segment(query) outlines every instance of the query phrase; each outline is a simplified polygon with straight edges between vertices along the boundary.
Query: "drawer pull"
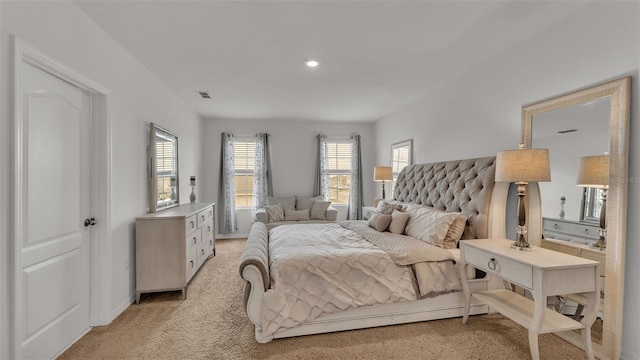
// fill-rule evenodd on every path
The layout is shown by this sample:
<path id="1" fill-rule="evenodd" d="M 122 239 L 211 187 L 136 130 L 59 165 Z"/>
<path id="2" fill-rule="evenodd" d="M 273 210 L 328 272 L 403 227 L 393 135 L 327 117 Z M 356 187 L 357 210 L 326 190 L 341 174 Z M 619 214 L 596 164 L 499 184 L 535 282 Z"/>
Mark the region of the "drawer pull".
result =
<path id="1" fill-rule="evenodd" d="M 495 258 L 491 258 L 489 262 L 488 261 L 487 265 L 490 270 L 496 270 L 496 265 Z"/>
<path id="2" fill-rule="evenodd" d="M 203 215 L 201 216 L 203 223 L 205 220 L 205 216 Z"/>
<path id="3" fill-rule="evenodd" d="M 214 241 L 210 240 L 210 246 L 213 246 L 213 242 Z"/>
<path id="4" fill-rule="evenodd" d="M 211 233 L 211 227 L 209 226 L 207 228 L 209 233 L 210 231 Z"/>
<path id="5" fill-rule="evenodd" d="M 553 223 L 553 228 L 556 229 L 560 228 L 559 227 L 557 223 L 555 223 L 554 225 Z"/>
<path id="6" fill-rule="evenodd" d="M 197 238 L 195 237 L 193 237 L 193 243 L 196 244 L 197 244 Z"/>
<path id="7" fill-rule="evenodd" d="M 204 255 L 205 251 L 204 253 L 204 249 L 201 249 L 201 255 Z"/>
<path id="8" fill-rule="evenodd" d="M 190 261 L 191 266 L 193 269 L 194 265 L 194 261 Z"/>
<path id="9" fill-rule="evenodd" d="M 195 226 L 194 221 L 190 221 L 191 228 L 193 229 L 195 227 L 194 224 Z"/>
<path id="10" fill-rule="evenodd" d="M 588 234 L 589 233 L 589 229 L 587 228 L 585 228 L 583 232 L 584 234 Z"/>
<path id="11" fill-rule="evenodd" d="M 212 216 L 212 212 L 210 209 L 209 214 L 209 216 L 213 217 Z"/>

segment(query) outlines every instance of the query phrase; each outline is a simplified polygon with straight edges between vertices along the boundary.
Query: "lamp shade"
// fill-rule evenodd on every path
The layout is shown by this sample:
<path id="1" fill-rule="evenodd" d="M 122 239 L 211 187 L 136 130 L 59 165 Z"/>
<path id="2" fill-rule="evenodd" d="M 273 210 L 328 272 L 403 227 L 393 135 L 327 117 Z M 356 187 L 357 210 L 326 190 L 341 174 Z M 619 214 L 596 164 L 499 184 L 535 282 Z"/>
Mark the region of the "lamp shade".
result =
<path id="1" fill-rule="evenodd" d="M 498 153 L 496 159 L 496 173 L 495 178 L 496 182 L 546 182 L 551 180 L 549 161 L 549 154 L 548 149 L 525 149 L 521 147 L 520 149 L 503 151 Z"/>
<path id="2" fill-rule="evenodd" d="M 393 179 L 392 174 L 392 168 L 387 166 L 376 166 L 374 169 L 374 181 L 389 181 Z"/>
<path id="3" fill-rule="evenodd" d="M 608 188 L 609 182 L 609 155 L 598 155 L 596 156 L 588 156 L 580 158 L 580 163 L 578 175 L 576 182 L 577 186 L 600 188 Z"/>

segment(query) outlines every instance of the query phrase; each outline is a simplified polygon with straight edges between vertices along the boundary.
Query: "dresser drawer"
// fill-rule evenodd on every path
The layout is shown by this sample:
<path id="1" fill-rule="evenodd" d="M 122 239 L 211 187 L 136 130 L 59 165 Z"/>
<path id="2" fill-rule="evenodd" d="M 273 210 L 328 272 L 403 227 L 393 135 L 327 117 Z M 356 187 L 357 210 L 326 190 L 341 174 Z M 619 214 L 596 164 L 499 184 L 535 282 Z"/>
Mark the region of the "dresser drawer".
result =
<path id="1" fill-rule="evenodd" d="M 214 232 L 214 230 L 213 221 L 207 223 L 202 226 L 202 237 L 203 239 L 207 239 L 209 236 L 213 236 Z"/>
<path id="2" fill-rule="evenodd" d="M 197 213 L 197 227 L 201 227 L 208 222 L 213 220 L 213 207 L 209 207 Z"/>
<path id="3" fill-rule="evenodd" d="M 187 245 L 187 252 L 191 251 L 188 249 L 195 249 L 196 246 L 201 243 L 202 239 L 202 235 L 200 231 L 196 231 L 188 235 L 186 239 Z"/>
<path id="4" fill-rule="evenodd" d="M 197 219 L 197 215 L 193 215 L 187 218 L 186 217 L 185 223 L 186 235 L 190 234 L 198 228 Z"/>
<path id="5" fill-rule="evenodd" d="M 528 289 L 532 289 L 533 277 L 533 271 L 531 266 L 513 261 L 504 257 L 480 250 L 470 246 L 465 246 L 463 254 L 465 262 L 490 274 L 495 274 L 503 278 L 509 279 L 510 282 L 517 284 Z"/>

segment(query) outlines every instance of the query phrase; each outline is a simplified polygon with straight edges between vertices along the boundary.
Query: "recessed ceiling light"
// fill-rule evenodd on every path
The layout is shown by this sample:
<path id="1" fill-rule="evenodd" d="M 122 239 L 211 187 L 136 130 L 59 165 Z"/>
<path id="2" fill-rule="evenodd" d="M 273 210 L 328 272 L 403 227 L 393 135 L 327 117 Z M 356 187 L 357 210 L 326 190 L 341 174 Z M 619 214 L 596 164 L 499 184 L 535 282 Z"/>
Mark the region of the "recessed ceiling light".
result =
<path id="1" fill-rule="evenodd" d="M 309 60 L 305 63 L 307 67 L 314 68 L 318 66 L 319 64 L 319 62 L 315 60 Z"/>

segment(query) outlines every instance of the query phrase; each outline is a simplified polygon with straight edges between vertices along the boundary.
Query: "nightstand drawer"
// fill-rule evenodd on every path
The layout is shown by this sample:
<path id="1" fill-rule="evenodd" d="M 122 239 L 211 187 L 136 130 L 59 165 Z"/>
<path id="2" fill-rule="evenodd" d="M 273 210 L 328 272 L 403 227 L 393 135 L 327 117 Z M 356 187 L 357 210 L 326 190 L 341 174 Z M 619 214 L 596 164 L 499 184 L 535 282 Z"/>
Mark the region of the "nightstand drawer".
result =
<path id="1" fill-rule="evenodd" d="M 519 285 L 528 289 L 532 289 L 533 275 L 532 267 L 525 264 L 521 263 L 469 246 L 464 246 L 463 261 L 490 274 L 495 274 L 515 284 Z"/>

